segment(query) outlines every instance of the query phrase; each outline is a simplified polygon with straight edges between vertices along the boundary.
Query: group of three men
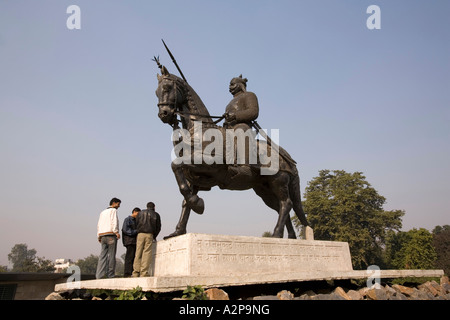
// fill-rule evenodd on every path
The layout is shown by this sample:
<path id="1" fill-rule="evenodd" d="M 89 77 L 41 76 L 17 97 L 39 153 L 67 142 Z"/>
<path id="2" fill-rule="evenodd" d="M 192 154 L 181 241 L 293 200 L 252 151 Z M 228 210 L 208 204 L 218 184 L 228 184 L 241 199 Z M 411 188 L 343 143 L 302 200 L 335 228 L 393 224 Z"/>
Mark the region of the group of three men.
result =
<path id="1" fill-rule="evenodd" d="M 125 277 L 146 277 L 150 276 L 149 272 L 152 256 L 152 242 L 158 235 L 161 229 L 161 222 L 160 215 L 155 210 L 155 203 L 149 202 L 146 209 L 142 210 L 137 207 L 133 209 L 132 214 L 125 219 L 122 228 L 122 241 L 127 250 L 125 255 L 124 274 Z M 120 206 L 121 200 L 113 197 L 110 202 L 110 206 L 101 212 L 97 227 L 97 236 L 101 246 L 101 251 L 97 267 L 96 278 L 100 279 L 104 277 L 113 278 L 115 275 L 117 241 L 120 237 L 117 210 Z"/>

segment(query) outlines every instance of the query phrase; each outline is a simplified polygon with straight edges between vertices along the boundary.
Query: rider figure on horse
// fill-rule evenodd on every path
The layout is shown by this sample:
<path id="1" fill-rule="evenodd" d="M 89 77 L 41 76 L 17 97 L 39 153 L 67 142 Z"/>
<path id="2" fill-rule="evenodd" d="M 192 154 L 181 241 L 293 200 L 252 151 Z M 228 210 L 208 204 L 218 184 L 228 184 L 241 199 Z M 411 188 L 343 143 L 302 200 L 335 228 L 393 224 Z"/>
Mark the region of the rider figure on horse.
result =
<path id="1" fill-rule="evenodd" d="M 259 107 L 257 98 L 255 94 L 246 90 L 246 84 L 248 80 L 240 75 L 239 77 L 235 77 L 230 81 L 229 90 L 233 97 L 233 98 L 229 103 L 226 108 L 224 116 L 225 116 L 224 128 L 229 129 L 242 129 L 245 131 L 251 128 L 251 121 L 256 120 L 259 113 Z"/>
<path id="2" fill-rule="evenodd" d="M 229 168 L 229 178 L 228 182 L 231 183 L 237 178 L 243 180 L 247 177 L 251 177 L 250 164 L 254 165 L 257 164 L 256 155 L 257 150 L 256 145 L 256 133 L 252 128 L 252 122 L 258 117 L 259 111 L 259 107 L 257 98 L 255 94 L 246 90 L 246 84 L 248 80 L 241 75 L 230 80 L 229 90 L 233 98 L 226 107 L 224 116 L 225 120 L 223 127 L 227 130 L 226 141 L 226 157 L 227 161 L 231 161 Z"/>

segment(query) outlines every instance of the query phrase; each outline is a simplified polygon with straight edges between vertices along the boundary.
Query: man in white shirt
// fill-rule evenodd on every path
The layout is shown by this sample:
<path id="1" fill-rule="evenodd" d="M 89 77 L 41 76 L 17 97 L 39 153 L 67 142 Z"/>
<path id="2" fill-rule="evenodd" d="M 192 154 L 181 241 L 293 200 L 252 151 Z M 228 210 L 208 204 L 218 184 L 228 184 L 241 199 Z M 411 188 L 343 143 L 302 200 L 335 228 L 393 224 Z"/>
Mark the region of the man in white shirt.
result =
<path id="1" fill-rule="evenodd" d="M 119 230 L 119 222 L 117 214 L 117 210 L 120 206 L 121 200 L 113 197 L 110 202 L 110 206 L 101 212 L 98 222 L 97 229 L 97 236 L 98 240 L 101 244 L 101 251 L 98 262 L 96 274 L 96 279 L 102 279 L 105 275 L 109 278 L 114 278 L 115 274 L 116 258 L 117 241 L 120 237 Z"/>

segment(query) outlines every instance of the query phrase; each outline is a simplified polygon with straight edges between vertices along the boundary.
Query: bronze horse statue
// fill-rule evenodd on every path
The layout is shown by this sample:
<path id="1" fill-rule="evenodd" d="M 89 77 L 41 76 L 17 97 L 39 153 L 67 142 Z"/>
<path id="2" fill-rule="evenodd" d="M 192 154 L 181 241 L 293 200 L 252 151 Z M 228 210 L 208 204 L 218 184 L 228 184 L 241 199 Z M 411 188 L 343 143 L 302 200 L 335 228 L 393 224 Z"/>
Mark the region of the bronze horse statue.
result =
<path id="1" fill-rule="evenodd" d="M 172 168 L 180 191 L 184 198 L 182 205 L 181 215 L 175 231 L 163 239 L 185 234 L 191 209 L 201 215 L 204 210 L 204 201 L 196 194 L 200 191 L 209 191 L 212 187 L 217 186 L 222 189 L 235 190 L 244 190 L 253 189 L 262 199 L 267 206 L 278 212 L 278 219 L 272 237 L 283 238 L 284 225 L 286 226 L 289 238 L 295 240 L 296 236 L 289 213 L 292 208 L 303 226 L 308 226 L 301 202 L 300 181 L 295 163 L 282 148 L 278 147 L 284 153 L 279 158 L 277 170 L 271 174 L 260 174 L 267 164 L 248 162 L 249 149 L 246 150 L 246 163 L 237 164 L 220 161 L 214 163 L 203 161 L 193 161 L 189 163 L 177 161 L 172 161 Z M 198 95 L 186 81 L 168 72 L 165 66 L 160 66 L 162 75 L 157 74 L 158 86 L 156 92 L 158 98 L 159 118 L 173 128 L 174 132 L 184 131 L 191 134 L 191 140 L 195 136 L 196 123 L 201 125 L 201 135 L 210 128 L 225 135 L 225 129 L 214 122 L 207 109 Z M 274 145 L 262 140 L 256 140 L 257 150 L 266 150 L 267 155 L 277 151 Z M 195 158 L 194 153 L 183 149 L 184 155 L 191 159 Z M 173 139 L 175 148 L 181 142 L 177 132 Z M 216 148 L 217 157 L 225 156 L 226 151 Z M 200 148 L 200 152 L 205 151 L 206 146 L 204 140 Z M 183 128 L 178 127 L 180 122 Z M 191 141 L 187 141 L 188 146 Z"/>

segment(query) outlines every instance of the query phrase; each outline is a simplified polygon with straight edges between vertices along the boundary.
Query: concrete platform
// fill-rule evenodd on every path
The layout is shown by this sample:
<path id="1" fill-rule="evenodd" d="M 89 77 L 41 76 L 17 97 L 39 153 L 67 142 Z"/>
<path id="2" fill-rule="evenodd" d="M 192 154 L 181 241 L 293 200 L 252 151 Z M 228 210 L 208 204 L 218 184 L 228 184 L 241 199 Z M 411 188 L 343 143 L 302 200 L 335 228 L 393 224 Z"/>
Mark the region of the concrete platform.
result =
<path id="1" fill-rule="evenodd" d="M 63 283 L 55 285 L 55 291 L 62 291 L 75 288 L 86 289 L 96 289 L 129 290 L 139 286 L 145 291 L 164 292 L 183 290 L 189 285 L 201 285 L 206 288 L 214 287 L 323 280 L 354 279 L 364 279 L 370 277 L 388 278 L 407 277 L 439 277 L 443 275 L 443 270 L 381 270 L 377 271 L 357 270 L 352 269 L 350 253 L 348 243 L 342 242 L 309 240 L 217 235 L 199 234 L 187 234 L 181 236 L 157 242 L 153 249 L 153 263 L 150 271 L 151 277 L 139 278 L 121 278 L 81 281 L 76 283 Z"/>
<path id="2" fill-rule="evenodd" d="M 162 292 L 169 292 L 183 290 L 189 285 L 201 285 L 205 288 L 216 287 L 239 286 L 245 285 L 279 283 L 310 281 L 323 280 L 358 279 L 365 279 L 372 275 L 365 270 L 357 270 L 355 271 L 340 272 L 326 271 L 316 271 L 291 273 L 281 274 L 277 273 L 255 274 L 249 274 L 237 276 L 184 276 L 162 277 L 128 278 L 121 278 L 94 280 L 81 281 L 77 284 L 74 283 L 70 286 L 64 283 L 55 285 L 55 291 L 63 291 L 76 288 L 81 289 L 98 289 L 121 290 L 130 290 L 140 285 L 143 291 Z M 418 277 L 439 277 L 444 274 L 442 270 L 381 270 L 379 274 L 379 278 Z"/>

